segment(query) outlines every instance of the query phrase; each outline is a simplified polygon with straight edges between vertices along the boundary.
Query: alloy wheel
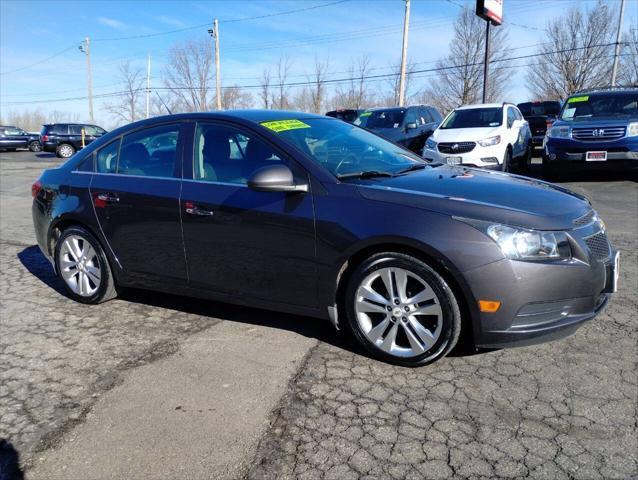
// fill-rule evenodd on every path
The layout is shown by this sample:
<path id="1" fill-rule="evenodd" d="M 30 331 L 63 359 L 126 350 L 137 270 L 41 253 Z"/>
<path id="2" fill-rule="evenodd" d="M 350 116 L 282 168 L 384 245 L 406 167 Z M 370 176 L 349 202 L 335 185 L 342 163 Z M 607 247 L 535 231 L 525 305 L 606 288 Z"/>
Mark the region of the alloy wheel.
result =
<path id="1" fill-rule="evenodd" d="M 29 147 L 29 150 L 32 152 L 39 152 L 42 150 L 41 146 L 39 142 L 32 142 Z"/>
<path id="2" fill-rule="evenodd" d="M 366 276 L 358 286 L 355 299 L 355 310 L 358 324 L 369 341 L 382 351 L 394 356 L 407 358 L 420 355 L 430 350 L 440 337 L 443 324 L 443 315 L 439 299 L 429 284 L 419 276 L 408 270 L 396 267 L 378 269 Z"/>
<path id="3" fill-rule="evenodd" d="M 61 245 L 59 253 L 59 268 L 61 276 L 72 291 L 78 295 L 85 297 L 89 297 L 95 294 L 100 287 L 101 279 L 101 266 L 97 253 L 90 243 L 84 238 L 78 235 L 72 235 L 64 239 L 64 243 Z"/>
<path id="4" fill-rule="evenodd" d="M 66 145 L 61 145 L 58 150 L 60 155 L 64 158 L 68 158 L 72 156 L 74 152 L 72 147 L 69 145 L 64 144 Z"/>

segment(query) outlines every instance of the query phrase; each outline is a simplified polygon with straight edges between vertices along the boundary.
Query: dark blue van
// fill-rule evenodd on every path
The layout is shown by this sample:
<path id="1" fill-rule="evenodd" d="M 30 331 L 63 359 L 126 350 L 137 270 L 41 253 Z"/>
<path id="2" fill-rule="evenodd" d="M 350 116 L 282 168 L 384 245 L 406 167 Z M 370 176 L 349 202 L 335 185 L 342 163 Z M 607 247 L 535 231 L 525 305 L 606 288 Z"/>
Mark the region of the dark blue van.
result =
<path id="1" fill-rule="evenodd" d="M 579 169 L 589 166 L 618 167 L 629 168 L 638 167 L 638 88 L 614 88 L 583 91 L 571 95 L 564 104 L 557 119 L 549 129 L 545 138 L 543 148 L 543 169 L 546 174 L 561 166 Z"/>

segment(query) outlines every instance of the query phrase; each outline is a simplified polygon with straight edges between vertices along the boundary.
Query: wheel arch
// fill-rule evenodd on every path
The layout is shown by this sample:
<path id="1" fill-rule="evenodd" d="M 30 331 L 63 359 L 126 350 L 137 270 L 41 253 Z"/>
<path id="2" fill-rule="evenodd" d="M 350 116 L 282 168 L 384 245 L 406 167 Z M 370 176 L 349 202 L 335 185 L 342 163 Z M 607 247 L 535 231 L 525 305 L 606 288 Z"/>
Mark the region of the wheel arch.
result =
<path id="1" fill-rule="evenodd" d="M 451 289 L 459 304 L 461 312 L 462 329 L 460 342 L 470 342 L 474 345 L 475 332 L 479 315 L 477 308 L 477 302 L 461 274 L 447 257 L 431 247 L 424 245 L 416 245 L 408 239 L 392 239 L 367 244 L 352 252 L 340 266 L 335 280 L 334 303 L 338 312 L 338 318 L 345 319 L 345 312 L 344 305 L 346 288 L 349 280 L 356 267 L 375 254 L 389 252 L 410 255 L 422 261 L 435 270 L 445 281 Z"/>

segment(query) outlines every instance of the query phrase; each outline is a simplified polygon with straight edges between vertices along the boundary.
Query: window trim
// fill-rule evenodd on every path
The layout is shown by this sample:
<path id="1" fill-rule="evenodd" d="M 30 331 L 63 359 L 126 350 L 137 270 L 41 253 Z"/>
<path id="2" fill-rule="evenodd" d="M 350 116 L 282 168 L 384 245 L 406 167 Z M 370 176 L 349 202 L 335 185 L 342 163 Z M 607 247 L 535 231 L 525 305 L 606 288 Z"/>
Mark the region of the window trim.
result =
<path id="1" fill-rule="evenodd" d="M 122 140 L 123 136 L 119 136 L 116 138 L 109 142 L 105 145 L 93 152 L 93 173 L 98 174 L 109 174 L 116 175 L 119 168 L 119 163 Z M 98 164 L 98 156 L 102 151 L 110 146 L 116 142 L 118 142 L 117 155 L 116 159 L 115 172 L 97 172 Z"/>

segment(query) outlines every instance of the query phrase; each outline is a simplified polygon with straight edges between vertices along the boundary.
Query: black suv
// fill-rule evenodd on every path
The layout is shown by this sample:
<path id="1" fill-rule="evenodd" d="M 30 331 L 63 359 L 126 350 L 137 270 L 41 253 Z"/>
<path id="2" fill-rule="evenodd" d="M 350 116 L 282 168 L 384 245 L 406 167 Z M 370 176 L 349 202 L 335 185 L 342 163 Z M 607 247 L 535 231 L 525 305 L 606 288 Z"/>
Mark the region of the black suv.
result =
<path id="1" fill-rule="evenodd" d="M 107 133 L 104 129 L 98 126 L 86 124 L 58 123 L 44 125 L 40 135 L 40 140 L 42 145 L 42 149 L 47 152 L 55 152 L 58 157 L 63 158 L 69 158 L 78 150 L 83 148 L 96 139 Z"/>
<path id="2" fill-rule="evenodd" d="M 38 135 L 27 132 L 20 128 L 13 126 L 0 126 L 0 149 L 10 151 L 14 151 L 19 148 L 27 148 L 34 152 L 40 152 L 41 147 Z"/>
<path id="3" fill-rule="evenodd" d="M 373 108 L 364 111 L 354 123 L 393 142 L 397 143 L 420 155 L 423 151 L 425 142 L 438 126 L 442 120 L 442 116 L 434 107 L 423 105 L 418 106 Z"/>
<path id="4" fill-rule="evenodd" d="M 325 114 L 326 115 L 349 123 L 353 123 L 359 116 L 365 110 L 361 109 L 338 109 L 336 110 L 330 111 Z"/>
<path id="5" fill-rule="evenodd" d="M 552 125 L 560 111 L 562 104 L 558 101 L 536 101 L 518 104 L 517 106 L 524 118 L 528 123 L 532 136 L 532 147 L 541 147 L 547 130 Z"/>

